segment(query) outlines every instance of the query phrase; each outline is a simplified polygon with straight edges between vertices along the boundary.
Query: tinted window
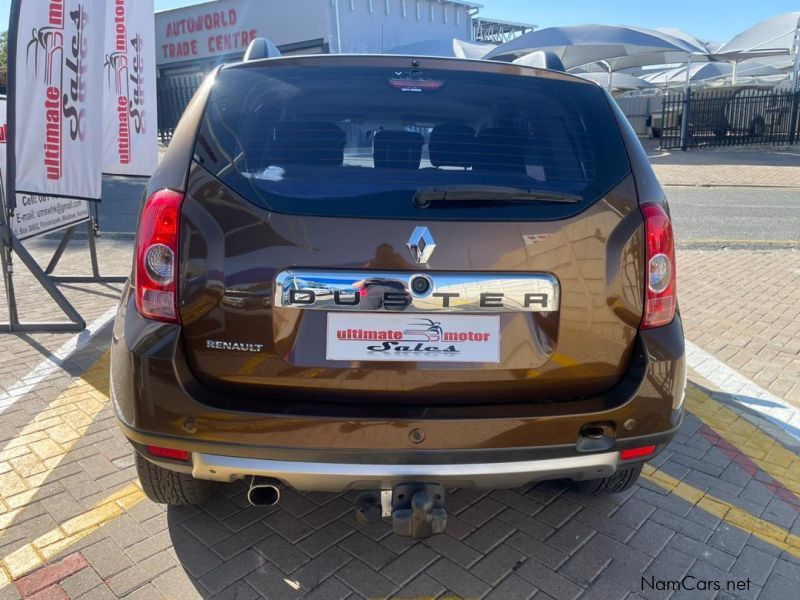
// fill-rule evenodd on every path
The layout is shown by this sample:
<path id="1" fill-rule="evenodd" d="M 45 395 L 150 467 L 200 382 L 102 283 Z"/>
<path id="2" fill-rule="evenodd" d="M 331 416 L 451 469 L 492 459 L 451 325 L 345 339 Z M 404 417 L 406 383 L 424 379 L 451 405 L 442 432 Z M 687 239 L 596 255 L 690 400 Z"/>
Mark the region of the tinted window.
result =
<path id="1" fill-rule="evenodd" d="M 585 199 L 577 205 L 483 204 L 477 212 L 474 203 L 438 205 L 425 211 L 424 218 L 559 218 L 566 210 L 577 212 L 606 193 L 629 172 L 627 157 L 615 122 L 602 89 L 589 84 L 545 78 L 446 70 L 414 72 L 376 67 L 319 67 L 263 66 L 222 70 L 210 98 L 197 147 L 197 160 L 234 190 L 260 206 L 280 212 L 339 216 L 422 217 L 410 199 L 420 187 L 490 185 L 576 194 Z"/>

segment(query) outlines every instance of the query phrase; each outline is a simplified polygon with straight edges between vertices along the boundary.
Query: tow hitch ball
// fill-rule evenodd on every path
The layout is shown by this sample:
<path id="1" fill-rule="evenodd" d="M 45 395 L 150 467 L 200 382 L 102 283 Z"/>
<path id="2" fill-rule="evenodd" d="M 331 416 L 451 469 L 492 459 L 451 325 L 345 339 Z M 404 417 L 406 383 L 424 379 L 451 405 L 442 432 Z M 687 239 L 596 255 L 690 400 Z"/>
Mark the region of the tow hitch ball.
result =
<path id="1" fill-rule="evenodd" d="M 411 483 L 397 485 L 392 491 L 362 493 L 356 500 L 356 516 L 359 522 L 366 525 L 378 523 L 382 517 L 391 517 L 394 534 L 414 538 L 426 538 L 445 531 L 447 520 L 447 513 L 445 507 L 445 488 L 439 484 L 422 484 Z"/>

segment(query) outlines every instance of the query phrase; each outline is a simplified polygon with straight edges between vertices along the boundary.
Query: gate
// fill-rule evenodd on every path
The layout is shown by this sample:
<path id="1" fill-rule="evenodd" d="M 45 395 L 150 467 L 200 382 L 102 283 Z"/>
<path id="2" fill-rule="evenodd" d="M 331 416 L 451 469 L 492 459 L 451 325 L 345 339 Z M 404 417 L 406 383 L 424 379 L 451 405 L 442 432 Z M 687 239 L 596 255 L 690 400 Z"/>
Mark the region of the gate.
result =
<path id="1" fill-rule="evenodd" d="M 190 73 L 192 74 L 172 75 L 159 77 L 157 87 L 158 111 L 158 132 L 160 140 L 164 143 L 168 143 L 185 109 L 205 77 L 205 73 Z"/>
<path id="2" fill-rule="evenodd" d="M 660 128 L 662 149 L 752 145 L 758 144 L 785 145 L 797 143 L 799 138 L 798 105 L 800 101 L 800 93 L 774 91 L 769 89 L 741 87 L 709 89 L 690 92 L 688 106 L 688 118 L 684 119 L 684 111 L 687 105 L 685 93 L 671 93 L 663 97 Z"/>

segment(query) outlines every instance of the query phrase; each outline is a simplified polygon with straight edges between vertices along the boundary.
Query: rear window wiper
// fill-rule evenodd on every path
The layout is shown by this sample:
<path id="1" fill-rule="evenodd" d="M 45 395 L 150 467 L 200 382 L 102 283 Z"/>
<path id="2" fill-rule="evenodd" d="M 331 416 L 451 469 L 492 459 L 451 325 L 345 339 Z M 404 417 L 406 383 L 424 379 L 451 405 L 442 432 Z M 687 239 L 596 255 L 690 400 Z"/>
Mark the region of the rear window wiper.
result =
<path id="1" fill-rule="evenodd" d="M 444 202 L 482 202 L 489 203 L 494 201 L 503 202 L 547 202 L 572 204 L 581 202 L 583 199 L 580 195 L 568 193 L 509 186 L 483 186 L 465 185 L 463 186 L 440 186 L 419 188 L 413 198 L 415 205 L 420 208 L 426 208 L 435 203 Z"/>

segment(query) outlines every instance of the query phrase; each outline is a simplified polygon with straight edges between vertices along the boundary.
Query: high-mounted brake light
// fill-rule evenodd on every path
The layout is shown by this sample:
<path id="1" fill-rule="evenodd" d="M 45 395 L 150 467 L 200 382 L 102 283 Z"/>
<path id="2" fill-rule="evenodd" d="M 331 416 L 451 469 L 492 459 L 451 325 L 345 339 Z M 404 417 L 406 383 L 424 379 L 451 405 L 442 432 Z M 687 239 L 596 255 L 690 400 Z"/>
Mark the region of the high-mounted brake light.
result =
<path id="1" fill-rule="evenodd" d="M 646 281 L 645 308 L 641 328 L 648 329 L 670 324 L 674 318 L 677 303 L 676 294 L 676 265 L 673 233 L 670 219 L 661 204 L 649 203 L 640 206 L 645 221 L 646 269 Z"/>
<path id="2" fill-rule="evenodd" d="M 397 77 L 389 80 L 389 85 L 394 89 L 406 92 L 429 92 L 436 91 L 442 88 L 445 82 L 444 81 L 406 77 L 407 78 Z"/>
<path id="3" fill-rule="evenodd" d="M 140 219 L 136 256 L 135 290 L 136 306 L 139 313 L 146 318 L 173 323 L 179 323 L 176 277 L 179 236 L 180 211 L 183 195 L 170 190 L 162 190 L 153 194 L 146 202 Z"/>

